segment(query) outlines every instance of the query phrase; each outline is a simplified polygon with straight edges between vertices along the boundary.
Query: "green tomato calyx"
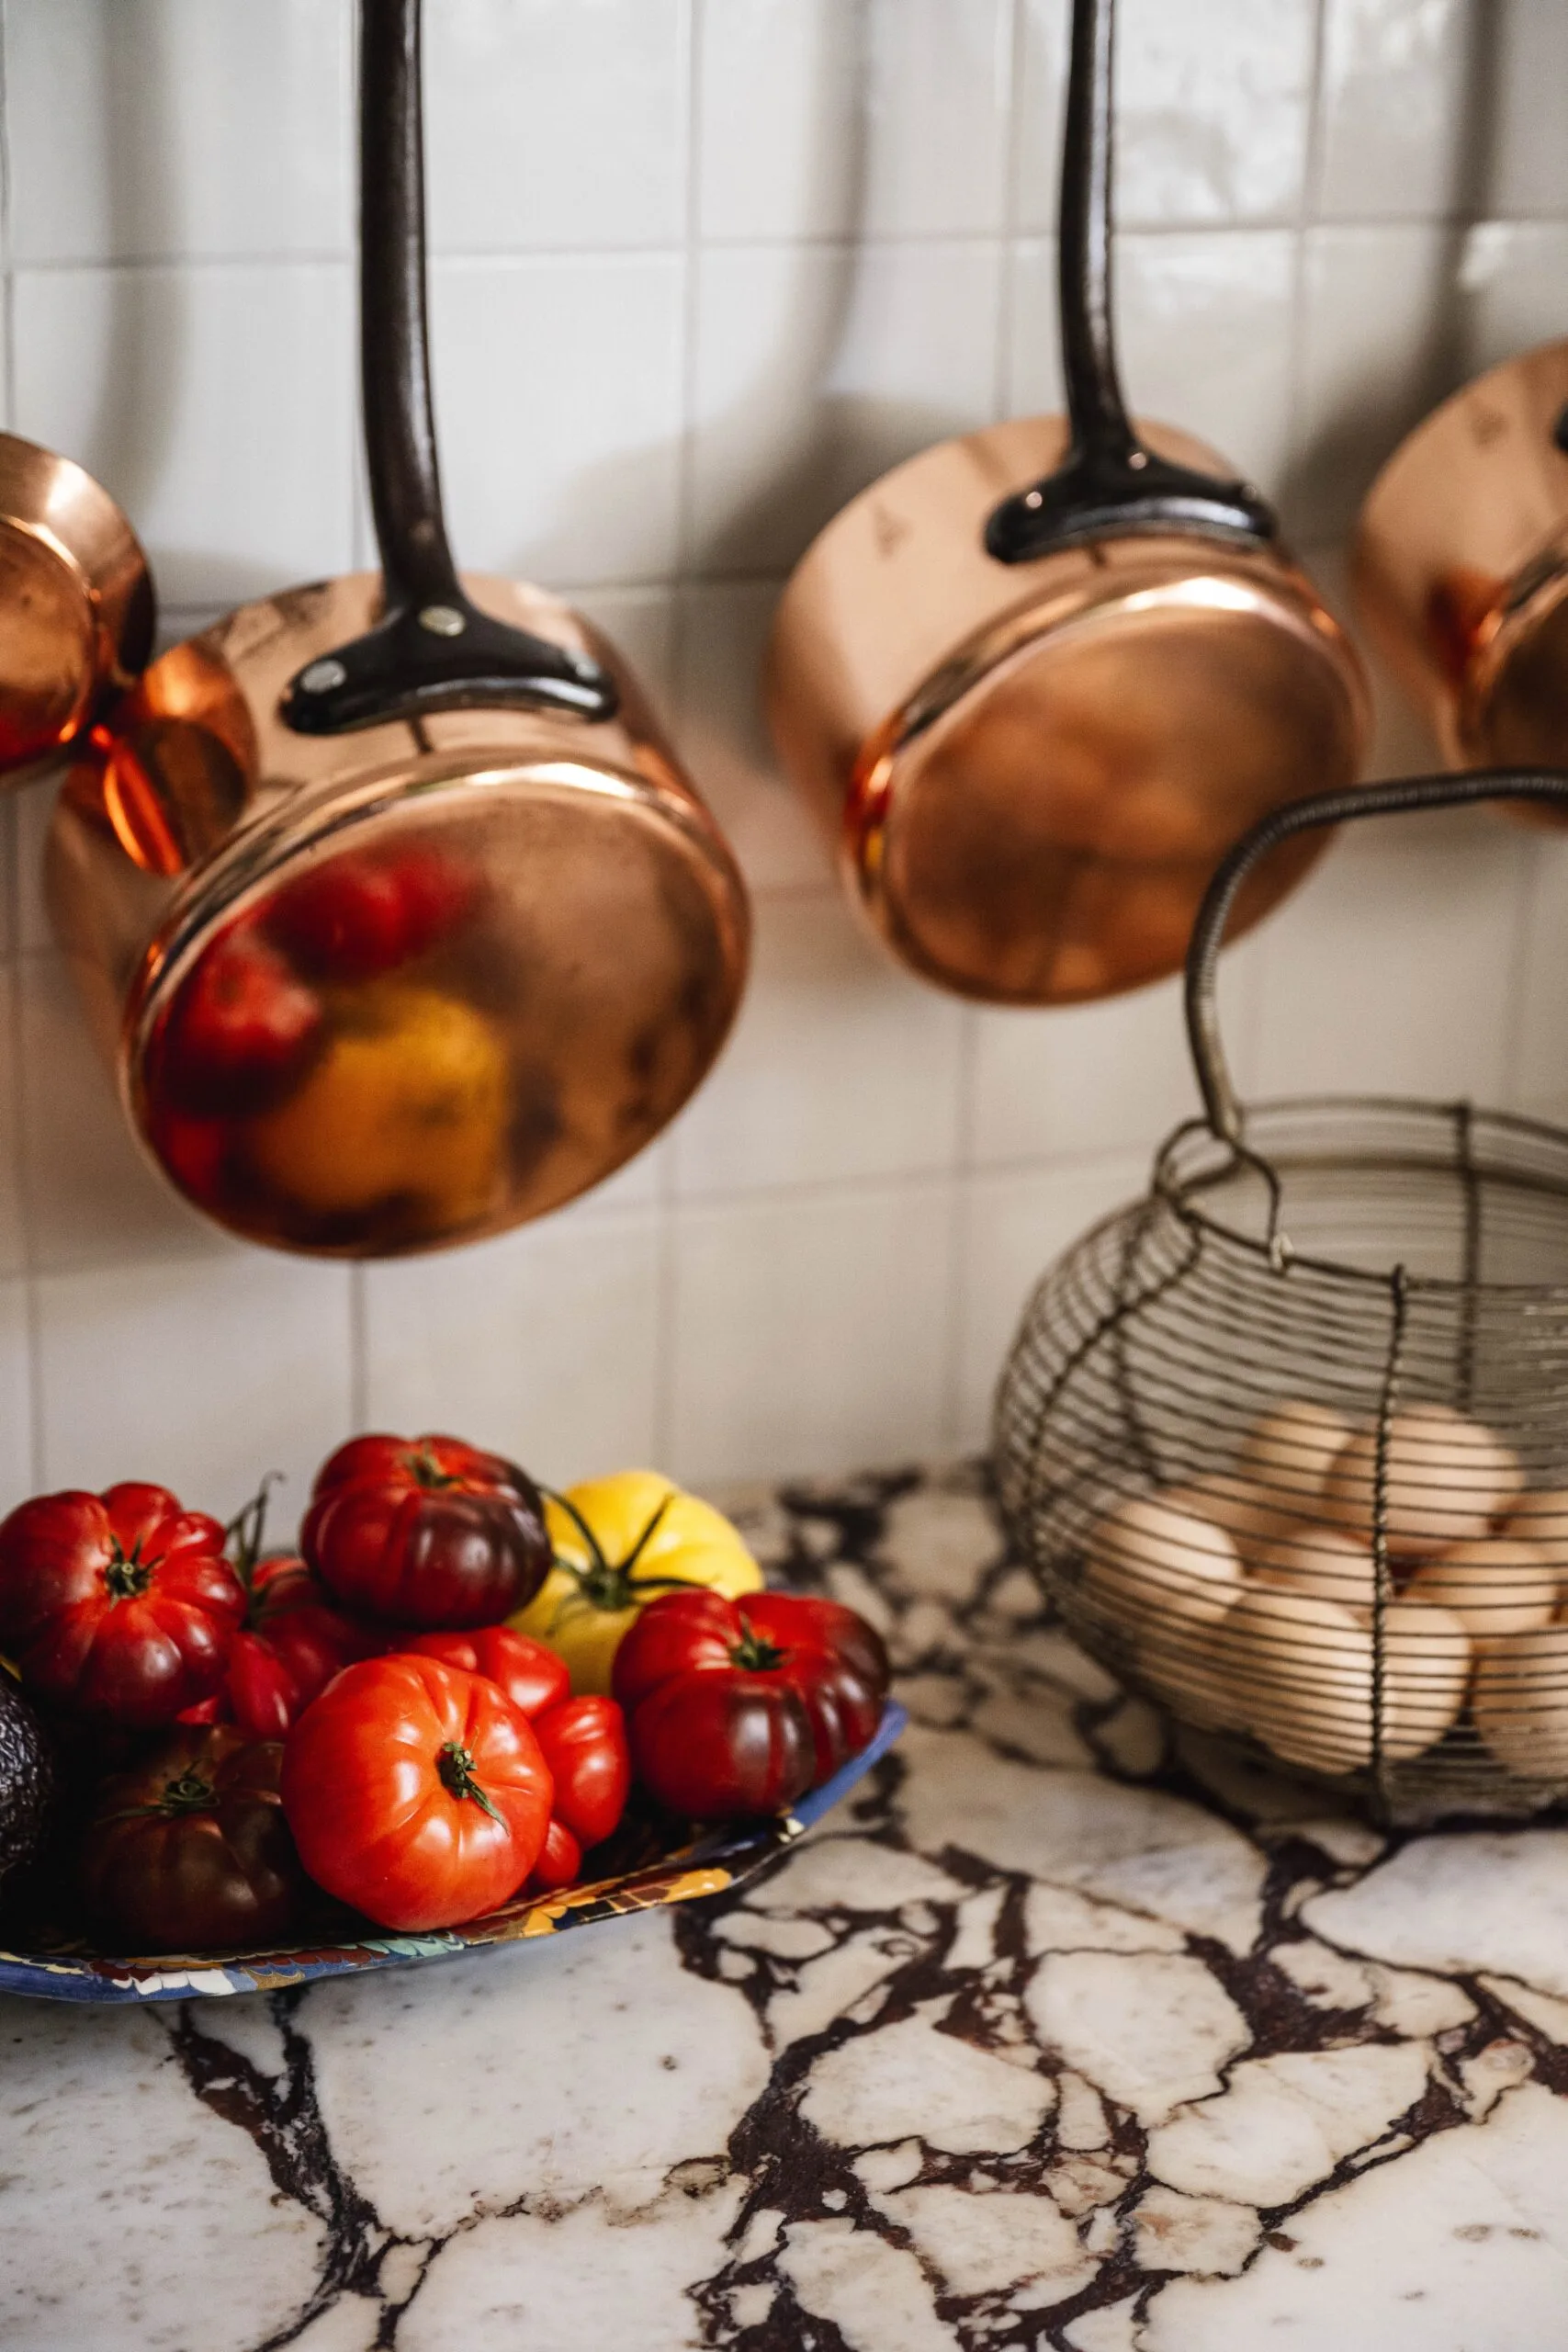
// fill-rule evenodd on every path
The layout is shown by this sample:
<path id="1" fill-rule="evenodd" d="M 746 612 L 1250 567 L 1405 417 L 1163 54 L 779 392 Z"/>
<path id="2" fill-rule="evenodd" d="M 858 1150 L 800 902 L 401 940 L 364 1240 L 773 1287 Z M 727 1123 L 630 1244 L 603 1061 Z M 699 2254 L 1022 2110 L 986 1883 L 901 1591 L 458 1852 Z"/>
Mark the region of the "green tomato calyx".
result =
<path id="1" fill-rule="evenodd" d="M 473 1775 L 474 1759 L 471 1752 L 456 1741 L 447 1741 L 438 1752 L 437 1770 L 444 1786 L 456 1798 L 472 1802 L 497 1822 L 502 1822 L 504 1817 Z"/>

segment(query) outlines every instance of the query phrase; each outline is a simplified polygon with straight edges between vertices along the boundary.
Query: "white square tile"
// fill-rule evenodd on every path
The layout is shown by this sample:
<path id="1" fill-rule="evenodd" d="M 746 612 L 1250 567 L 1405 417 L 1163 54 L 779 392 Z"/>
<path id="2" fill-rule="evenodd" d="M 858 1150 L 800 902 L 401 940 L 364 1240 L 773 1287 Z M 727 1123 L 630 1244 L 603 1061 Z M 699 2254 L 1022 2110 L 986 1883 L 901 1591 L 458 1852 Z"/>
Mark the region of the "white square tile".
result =
<path id="1" fill-rule="evenodd" d="M 9 0 L 6 17 L 6 86 L 12 254 L 20 264 L 345 253 L 352 240 L 351 10 L 345 0 L 269 0 L 264 8 L 204 0 Z"/>
<path id="2" fill-rule="evenodd" d="M 60 788 L 60 774 L 51 768 L 16 791 L 12 800 L 17 869 L 15 899 L 17 945 L 22 952 L 50 948 L 54 941 L 44 896 L 44 854 L 50 820 Z"/>
<path id="3" fill-rule="evenodd" d="M 1228 462 L 1269 490 L 1284 472 L 1289 452 L 1295 241 L 1284 232 L 1262 230 L 1130 234 L 1118 238 L 1115 277 L 1119 365 L 1128 402 L 1141 415 L 1191 431 L 1211 443 Z M 1062 402 L 1054 243 L 1027 242 L 1016 253 L 1010 406 L 1018 413 L 1058 409 Z"/>
<path id="4" fill-rule="evenodd" d="M 18 271 L 15 285 L 17 430 L 79 459 L 124 505 L 152 558 L 160 594 L 172 605 L 223 605 L 348 568 L 350 550 L 351 451 L 354 442 L 354 293 L 346 264 Z"/>
<path id="5" fill-rule="evenodd" d="M 832 879 L 833 863 L 826 838 L 776 763 L 761 713 L 761 676 L 765 648 L 780 593 L 777 582 L 695 583 L 679 593 L 675 715 L 681 754 L 731 843 L 750 885 L 757 890 L 826 884 Z"/>
<path id="6" fill-rule="evenodd" d="M 976 1012 L 971 1144 L 976 1164 L 1091 1155 L 1153 1146 L 1199 1106 L 1182 1019 L 1179 979 L 1102 1002 L 1041 1012 L 985 1009 Z"/>
<path id="7" fill-rule="evenodd" d="M 666 727 L 670 725 L 674 692 L 675 608 L 673 592 L 662 586 L 621 588 L 592 586 L 574 594 L 570 602 L 591 622 L 604 632 L 624 657 Z"/>
<path id="8" fill-rule="evenodd" d="M 955 1420 L 951 1441 L 963 1452 L 988 1445 L 994 1392 L 1029 1295 L 1046 1269 L 1100 1219 L 1147 1191 L 1148 1165 L 1143 1158 L 1116 1158 L 1067 1168 L 1048 1168 L 973 1176 L 965 1185 L 961 1204 L 962 1307 L 959 1337 Z"/>
<path id="9" fill-rule="evenodd" d="M 711 239 L 994 232 L 1003 218 L 1011 35 L 1010 0 L 870 0 L 863 8 L 838 0 L 700 0 L 700 213 L 702 234 Z"/>
<path id="10" fill-rule="evenodd" d="M 141 1478 L 168 1486 L 191 1506 L 227 1519 L 254 1493 L 269 1469 L 285 1474 L 269 1507 L 268 1533 L 285 1541 L 304 1507 L 316 1467 L 347 1433 L 350 1420 L 349 1270 L 246 1250 L 220 1262 L 144 1264 L 42 1277 L 38 1285 L 43 1478 L 50 1488 L 77 1485 L 96 1490 L 118 1479 Z"/>
<path id="11" fill-rule="evenodd" d="M 685 109 L 688 77 L 683 0 L 446 0 L 424 13 L 426 182 L 432 243 L 435 249 L 469 254 L 677 243 L 683 234 L 686 182 Z"/>
<path id="12" fill-rule="evenodd" d="M 683 269 L 677 257 L 578 255 L 568 258 L 437 263 L 431 291 L 437 415 L 450 533 L 461 563 L 473 568 L 540 578 L 548 584 L 652 580 L 670 571 L 674 559 L 681 401 Z"/>
<path id="13" fill-rule="evenodd" d="M 0 1283 L 0 1517 L 11 1510 L 35 1490 L 31 1341 L 26 1283 L 15 1280 Z"/>
<path id="14" fill-rule="evenodd" d="M 96 1057 L 62 958 L 49 953 L 27 956 L 19 962 L 23 1175 L 32 1263 L 46 1270 L 186 1256 L 233 1256 L 240 1249 L 183 1203 L 156 1175 L 133 1141 L 108 1076 Z"/>
<path id="15" fill-rule="evenodd" d="M 0 965 L 0 1275 L 18 1272 L 27 1264 L 27 1241 L 21 1186 L 21 1169 L 17 1006 L 17 974 L 14 965 Z"/>
<path id="16" fill-rule="evenodd" d="M 1260 936 L 1258 1083 L 1264 1096 L 1367 1092 L 1495 1104 L 1501 1101 L 1507 1062 L 1519 882 L 1527 853 L 1523 834 L 1487 811 L 1362 821 L 1346 828 L 1337 844 Z"/>
<path id="17" fill-rule="evenodd" d="M 1446 230 L 1424 223 L 1374 227 L 1325 227 L 1308 232 L 1304 259 L 1295 455 L 1281 501 L 1286 527 L 1297 540 L 1323 542 L 1348 531 L 1371 481 L 1403 436 L 1465 372 L 1456 340 L 1455 240 Z"/>
<path id="18" fill-rule="evenodd" d="M 1565 1044 L 1563 1009 L 1568 1003 L 1568 836 L 1544 832 L 1527 837 L 1527 866 L 1517 1030 L 1508 1093 L 1509 1108 L 1553 1122 L 1568 1124 L 1568 1047 Z"/>
<path id="19" fill-rule="evenodd" d="M 911 243 L 851 251 L 836 247 L 712 247 L 700 255 L 693 453 L 693 571 L 751 573 L 784 571 L 841 503 L 894 464 L 933 441 L 987 422 L 994 407 L 1000 257 L 998 246 L 988 243 Z"/>
<path id="20" fill-rule="evenodd" d="M 1568 267 L 1568 223 L 1549 220 L 1527 221 L 1491 220 L 1476 223 L 1465 233 L 1458 257 L 1456 303 L 1461 309 L 1464 373 L 1477 372 L 1538 344 L 1559 339 L 1568 317 L 1562 288 Z"/>
<path id="21" fill-rule="evenodd" d="M 1470 0 L 1480 15 L 1475 36 L 1476 53 L 1488 61 L 1493 82 L 1490 120 L 1477 121 L 1476 136 L 1483 141 L 1491 209 L 1509 216 L 1561 216 L 1568 208 L 1568 14 L 1556 0 Z"/>
<path id="22" fill-rule="evenodd" d="M 653 1458 L 661 1356 L 659 1323 L 660 1247 L 657 1216 L 569 1213 L 476 1249 L 366 1268 L 367 1412 L 371 1425 L 409 1432 L 447 1429 L 514 1459 L 554 1486 Z"/>
<path id="23" fill-rule="evenodd" d="M 1471 117 L 1485 85 L 1473 48 L 1478 24 L 1475 0 L 1326 0 L 1324 17 L 1319 177 L 1314 209 L 1321 218 L 1364 220 L 1439 219 L 1461 208 L 1472 169 L 1467 152 L 1474 128 Z"/>
<path id="24" fill-rule="evenodd" d="M 958 1001 L 915 982 L 862 933 L 845 901 L 836 893 L 761 899 L 756 906 L 752 975 L 739 1023 L 717 1068 L 680 1121 L 672 1137 L 676 1190 L 684 1196 L 947 1169 L 953 1164 L 957 1137 L 962 1013 Z"/>
<path id="25" fill-rule="evenodd" d="M 951 1235 L 950 1195 L 946 1184 L 918 1184 L 686 1208 L 676 1216 L 671 1472 L 693 1484 L 910 1461 L 931 1453 L 941 1436 Z"/>
<path id="26" fill-rule="evenodd" d="M 1120 225 L 1291 220 L 1295 217 L 1304 180 L 1314 55 L 1314 0 L 1122 0 L 1116 36 L 1116 214 Z M 1054 229 L 1057 213 L 1061 105 L 1067 51 L 1067 0 L 1022 0 L 1024 31 L 1018 107 L 1018 220 L 1028 232 Z"/>

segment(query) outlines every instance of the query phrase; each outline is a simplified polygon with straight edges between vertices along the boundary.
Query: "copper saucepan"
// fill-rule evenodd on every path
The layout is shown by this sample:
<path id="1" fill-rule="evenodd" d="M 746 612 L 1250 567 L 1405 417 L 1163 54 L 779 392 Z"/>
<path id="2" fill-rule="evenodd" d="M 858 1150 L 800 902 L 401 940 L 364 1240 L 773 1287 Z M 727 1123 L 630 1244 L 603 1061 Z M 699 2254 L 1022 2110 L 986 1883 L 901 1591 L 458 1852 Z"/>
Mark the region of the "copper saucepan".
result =
<path id="1" fill-rule="evenodd" d="M 106 491 L 77 463 L 14 435 L 0 433 L 0 767 L 5 777 L 74 741 L 140 673 L 151 651 L 156 611 L 146 558 L 126 517 Z"/>
<path id="2" fill-rule="evenodd" d="M 1433 730 L 1450 765 L 1568 765 L 1568 341 L 1559 341 L 1505 363 L 1460 390 L 1410 435 L 1382 470 L 1363 504 L 1354 549 L 1354 590 L 1370 635 Z M 1538 823 L 1568 823 L 1562 808 L 1521 804 L 1516 812 Z"/>
<path id="3" fill-rule="evenodd" d="M 849 889 L 887 944 L 922 977 L 972 998 L 1040 1005 L 1106 996 L 1178 970 L 1208 877 L 1228 843 L 1274 806 L 1352 781 L 1367 731 L 1366 696 L 1359 662 L 1306 578 L 1281 547 L 1270 512 L 1248 484 L 1223 479 L 1223 460 L 1188 435 L 1128 420 L 1114 366 L 1111 305 L 1111 0 L 1075 0 L 1062 177 L 1059 289 L 1068 416 L 1019 419 L 937 446 L 893 470 L 844 508 L 807 551 L 784 593 L 769 652 L 768 716 L 782 759 L 839 846 Z M 1249 879 L 1235 928 L 1256 922 L 1304 871 L 1319 845 L 1293 842 Z"/>
<path id="4" fill-rule="evenodd" d="M 456 573 L 443 523 L 426 351 L 418 0 L 363 0 L 361 91 L 361 325 L 367 455 L 383 572 L 307 585 L 246 606 L 158 659 L 118 712 L 107 758 L 82 759 L 66 780 L 49 842 L 50 906 L 138 1136 L 177 1188 L 220 1224 L 253 1239 L 303 1252 L 378 1257 L 491 1235 L 569 1200 L 630 1158 L 672 1116 L 706 1071 L 732 1020 L 745 976 L 749 912 L 735 861 L 612 647 L 575 614 L 538 589 Z"/>

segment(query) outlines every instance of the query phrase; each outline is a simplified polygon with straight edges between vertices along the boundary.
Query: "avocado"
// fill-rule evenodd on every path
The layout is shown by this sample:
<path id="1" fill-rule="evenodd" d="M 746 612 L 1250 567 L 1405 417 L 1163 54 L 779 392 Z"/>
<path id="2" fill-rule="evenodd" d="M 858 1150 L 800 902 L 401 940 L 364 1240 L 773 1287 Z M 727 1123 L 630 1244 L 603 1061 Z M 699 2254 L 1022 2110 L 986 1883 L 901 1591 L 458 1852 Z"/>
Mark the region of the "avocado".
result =
<path id="1" fill-rule="evenodd" d="M 8 1673 L 0 1668 L 0 1896 L 6 1892 L 8 1879 L 40 1854 L 51 1822 L 57 1783 L 50 1747 L 40 1722 Z"/>

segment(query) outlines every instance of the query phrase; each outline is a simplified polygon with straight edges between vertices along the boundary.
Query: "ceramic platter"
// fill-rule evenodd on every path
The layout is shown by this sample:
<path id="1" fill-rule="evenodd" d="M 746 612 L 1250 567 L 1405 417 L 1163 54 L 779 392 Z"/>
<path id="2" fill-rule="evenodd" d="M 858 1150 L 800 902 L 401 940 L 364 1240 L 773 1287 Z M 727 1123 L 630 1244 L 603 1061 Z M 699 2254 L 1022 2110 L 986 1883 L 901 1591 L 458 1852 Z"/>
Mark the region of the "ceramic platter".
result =
<path id="1" fill-rule="evenodd" d="M 379 1931 L 344 1913 L 344 1939 L 223 1957 L 164 1956 L 145 1960 L 102 1955 L 73 1945 L 20 1952 L 0 1949 L 0 1991 L 65 2001 L 132 2003 L 274 1990 L 348 1973 L 430 1963 L 481 1948 L 559 1933 L 635 1911 L 656 1908 L 723 1891 L 751 1878 L 840 1801 L 890 1747 L 908 1720 L 903 1709 L 890 1701 L 870 1745 L 786 1815 L 699 1831 L 662 1846 L 645 1834 L 642 1850 L 615 1875 L 544 1897 L 525 1897 L 458 1928 L 416 1935 Z"/>

